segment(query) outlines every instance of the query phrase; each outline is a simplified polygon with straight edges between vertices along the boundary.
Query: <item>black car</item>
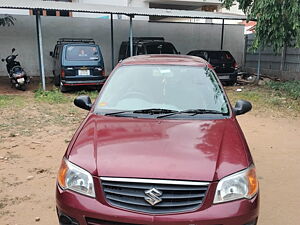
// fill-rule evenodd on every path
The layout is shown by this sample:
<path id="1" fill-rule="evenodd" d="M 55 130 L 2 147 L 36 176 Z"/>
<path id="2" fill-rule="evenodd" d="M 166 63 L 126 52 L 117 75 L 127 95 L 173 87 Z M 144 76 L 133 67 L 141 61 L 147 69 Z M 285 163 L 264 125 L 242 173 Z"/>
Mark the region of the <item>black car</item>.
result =
<path id="1" fill-rule="evenodd" d="M 62 92 L 67 91 L 69 88 L 77 86 L 92 86 L 100 89 L 102 84 L 105 82 L 106 78 L 105 71 L 104 62 L 100 48 L 98 45 L 96 45 L 93 39 L 62 38 L 57 41 L 54 51 L 49 54 L 54 58 L 53 65 L 54 85 L 59 86 Z"/>
<path id="2" fill-rule="evenodd" d="M 134 37 L 133 40 L 133 56 L 137 55 L 156 54 L 179 54 L 179 53 L 176 49 L 172 43 L 168 42 L 167 43 L 163 37 Z M 128 57 L 130 57 L 130 48 L 129 41 L 123 41 L 120 48 L 119 53 L 119 61 L 124 59 Z"/>
<path id="3" fill-rule="evenodd" d="M 187 55 L 197 56 L 202 58 L 209 62 L 213 67 L 219 78 L 222 82 L 229 85 L 233 85 L 236 83 L 238 74 L 238 66 L 235 59 L 229 51 L 223 51 L 203 50 L 192 50 L 194 51 L 190 51 Z"/>

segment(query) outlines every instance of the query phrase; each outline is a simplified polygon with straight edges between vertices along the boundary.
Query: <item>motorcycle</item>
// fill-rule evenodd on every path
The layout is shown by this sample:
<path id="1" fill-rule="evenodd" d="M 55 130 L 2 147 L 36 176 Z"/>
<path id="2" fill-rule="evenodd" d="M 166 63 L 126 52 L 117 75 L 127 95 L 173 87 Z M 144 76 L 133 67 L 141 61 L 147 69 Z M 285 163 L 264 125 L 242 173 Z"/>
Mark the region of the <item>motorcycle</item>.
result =
<path id="1" fill-rule="evenodd" d="M 5 59 L 1 59 L 2 62 L 6 62 L 6 66 L 7 70 L 10 80 L 12 87 L 15 86 L 17 89 L 25 91 L 28 83 L 30 82 L 30 78 L 29 78 L 24 70 L 21 66 L 20 62 L 18 61 L 16 61 L 18 54 L 14 55 L 13 53 L 15 52 L 15 48 L 13 48 L 12 51 L 11 55 L 10 55 Z"/>

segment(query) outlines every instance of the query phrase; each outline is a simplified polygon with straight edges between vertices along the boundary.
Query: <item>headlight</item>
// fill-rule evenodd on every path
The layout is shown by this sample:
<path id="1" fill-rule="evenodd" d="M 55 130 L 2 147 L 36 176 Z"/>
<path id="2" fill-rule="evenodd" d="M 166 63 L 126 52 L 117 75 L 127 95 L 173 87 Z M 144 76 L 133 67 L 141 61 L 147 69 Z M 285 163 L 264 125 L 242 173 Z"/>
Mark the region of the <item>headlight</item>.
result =
<path id="1" fill-rule="evenodd" d="M 258 181 L 256 175 L 255 167 L 253 166 L 252 166 L 247 169 L 229 176 L 222 179 L 218 183 L 214 199 L 214 204 L 219 203 L 226 202 L 234 200 L 246 198 L 246 199 L 250 199 L 256 195 L 258 191 Z"/>
<path id="2" fill-rule="evenodd" d="M 63 159 L 63 160 L 58 173 L 58 182 L 59 186 L 63 189 L 68 189 L 91 197 L 95 197 L 95 193 L 94 188 L 93 179 L 90 173 L 75 165 L 65 159 Z"/>

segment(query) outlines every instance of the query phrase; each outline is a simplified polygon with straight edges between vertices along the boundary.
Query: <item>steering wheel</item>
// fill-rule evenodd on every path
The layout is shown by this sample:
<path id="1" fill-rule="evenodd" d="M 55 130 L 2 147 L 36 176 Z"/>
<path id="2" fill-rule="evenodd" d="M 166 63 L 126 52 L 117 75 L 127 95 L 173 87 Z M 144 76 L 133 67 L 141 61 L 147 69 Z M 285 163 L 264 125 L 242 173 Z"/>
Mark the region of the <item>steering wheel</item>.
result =
<path id="1" fill-rule="evenodd" d="M 148 96 L 143 93 L 136 91 L 131 91 L 127 93 L 123 96 L 123 99 L 127 98 L 131 98 L 135 97 L 136 98 L 145 100 L 151 102 L 151 100 L 149 96 Z"/>

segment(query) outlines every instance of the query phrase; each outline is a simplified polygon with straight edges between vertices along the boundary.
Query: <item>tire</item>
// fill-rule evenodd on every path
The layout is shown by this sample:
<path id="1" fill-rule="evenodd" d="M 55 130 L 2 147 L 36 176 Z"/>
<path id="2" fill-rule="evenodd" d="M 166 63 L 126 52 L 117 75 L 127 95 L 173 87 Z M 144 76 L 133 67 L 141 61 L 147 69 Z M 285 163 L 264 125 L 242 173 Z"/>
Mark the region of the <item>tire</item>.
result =
<path id="1" fill-rule="evenodd" d="M 100 85 L 96 87 L 96 89 L 99 93 L 100 92 L 103 86 L 104 85 Z"/>
<path id="2" fill-rule="evenodd" d="M 59 76 L 55 76 L 54 74 L 54 84 L 55 86 L 59 86 L 60 84 L 60 77 Z"/>
<path id="3" fill-rule="evenodd" d="M 229 86 L 234 86 L 232 85 L 236 84 L 237 80 L 237 77 L 235 77 L 235 78 L 231 80 L 226 82 L 226 85 Z"/>
<path id="4" fill-rule="evenodd" d="M 21 85 L 19 88 L 20 90 L 25 91 L 26 89 L 26 85 Z"/>
<path id="5" fill-rule="evenodd" d="M 59 87 L 61 92 L 64 93 L 68 91 L 67 87 L 65 87 L 60 81 Z"/>

